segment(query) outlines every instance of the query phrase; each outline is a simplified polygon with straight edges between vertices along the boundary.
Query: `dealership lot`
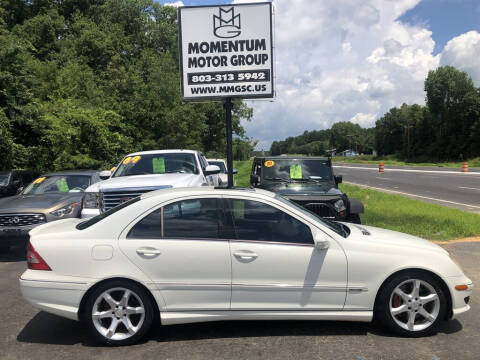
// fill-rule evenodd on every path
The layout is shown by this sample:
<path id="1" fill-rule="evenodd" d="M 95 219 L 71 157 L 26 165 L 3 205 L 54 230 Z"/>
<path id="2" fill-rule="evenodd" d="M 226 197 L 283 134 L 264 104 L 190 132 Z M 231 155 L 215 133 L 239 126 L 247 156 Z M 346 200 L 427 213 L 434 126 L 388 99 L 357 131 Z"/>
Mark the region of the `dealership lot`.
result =
<path id="1" fill-rule="evenodd" d="M 18 278 L 26 267 L 21 249 L 11 254 L 0 256 L 0 300 L 3 310 L 0 325 L 0 359 L 95 359 L 114 358 L 145 359 L 161 357 L 166 359 L 235 358 L 243 359 L 258 358 L 282 359 L 287 358 L 340 359 L 413 359 L 417 360 L 450 359 L 477 359 L 480 351 L 480 313 L 476 310 L 479 304 L 479 289 L 475 288 L 471 299 L 472 310 L 455 320 L 445 323 L 436 336 L 419 339 L 408 339 L 395 337 L 372 325 L 359 323 L 307 321 L 255 322 L 232 322 L 178 325 L 153 330 L 144 343 L 124 348 L 98 347 L 91 342 L 79 323 L 38 311 L 24 301 L 19 291 Z M 452 251 L 466 273 L 477 285 L 480 281 L 480 273 L 478 269 L 478 259 L 480 255 L 480 243 L 454 243 L 442 246 Z"/>

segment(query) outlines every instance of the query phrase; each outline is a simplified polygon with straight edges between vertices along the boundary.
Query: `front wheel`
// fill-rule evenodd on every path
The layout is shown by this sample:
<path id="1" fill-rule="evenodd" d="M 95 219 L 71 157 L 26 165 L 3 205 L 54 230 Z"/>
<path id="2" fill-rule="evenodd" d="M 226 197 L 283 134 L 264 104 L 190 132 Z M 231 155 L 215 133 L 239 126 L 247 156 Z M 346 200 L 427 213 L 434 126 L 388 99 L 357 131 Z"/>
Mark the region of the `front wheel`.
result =
<path id="1" fill-rule="evenodd" d="M 116 346 L 133 344 L 143 337 L 150 328 L 154 317 L 154 308 L 150 296 L 143 288 L 132 282 L 119 280 L 106 283 L 96 289 L 92 292 L 87 300 L 82 319 L 87 325 L 92 336 L 98 341 L 110 345 Z"/>
<path id="2" fill-rule="evenodd" d="M 361 219 L 359 214 L 349 214 L 346 219 L 347 222 L 357 224 L 362 224 Z"/>
<path id="3" fill-rule="evenodd" d="M 433 334 L 436 330 L 439 324 L 445 317 L 446 308 L 447 304 L 445 295 L 438 281 L 428 274 L 421 272 L 413 272 L 409 274 L 402 274 L 393 278 L 380 292 L 375 313 L 376 317 L 387 327 L 398 334 L 408 337 L 419 337 Z"/>

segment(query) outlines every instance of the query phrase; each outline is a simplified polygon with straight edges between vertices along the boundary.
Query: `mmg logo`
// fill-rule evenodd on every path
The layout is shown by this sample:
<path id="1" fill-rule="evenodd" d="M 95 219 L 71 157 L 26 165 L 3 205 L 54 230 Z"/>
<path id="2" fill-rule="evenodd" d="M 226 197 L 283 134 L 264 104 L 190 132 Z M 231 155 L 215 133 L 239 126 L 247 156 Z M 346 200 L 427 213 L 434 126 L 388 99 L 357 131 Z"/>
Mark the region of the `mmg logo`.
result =
<path id="1" fill-rule="evenodd" d="M 241 33 L 241 29 L 240 14 L 235 16 L 234 11 L 234 7 L 229 8 L 231 9 L 225 10 L 219 7 L 219 16 L 213 14 L 213 20 L 214 32 L 215 36 L 222 38 L 233 38 L 239 36 Z"/>

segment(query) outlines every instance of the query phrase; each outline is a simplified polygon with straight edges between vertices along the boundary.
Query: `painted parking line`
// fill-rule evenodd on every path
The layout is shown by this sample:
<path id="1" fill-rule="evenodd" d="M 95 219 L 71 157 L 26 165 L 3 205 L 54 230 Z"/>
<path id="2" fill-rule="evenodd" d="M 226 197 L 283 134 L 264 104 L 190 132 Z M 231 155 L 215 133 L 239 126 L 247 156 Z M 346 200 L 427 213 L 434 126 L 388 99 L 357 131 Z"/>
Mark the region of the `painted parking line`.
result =
<path id="1" fill-rule="evenodd" d="M 476 188 L 466 187 L 459 186 L 458 188 L 471 190 L 475 190 L 480 191 L 480 188 Z"/>
<path id="2" fill-rule="evenodd" d="M 448 175 L 452 174 L 464 176 L 467 175 L 480 176 L 480 172 L 472 172 L 450 171 L 428 170 L 405 169 L 387 168 L 385 168 L 385 172 L 395 171 L 400 172 L 407 172 L 426 173 L 443 174 Z M 334 168 L 345 169 L 368 170 L 378 171 L 378 167 L 363 167 L 349 166 L 345 166 L 333 165 Z"/>
<path id="3" fill-rule="evenodd" d="M 383 191 L 381 192 L 391 193 L 408 196 L 415 197 L 423 199 L 435 201 L 447 203 L 457 205 L 463 206 L 471 208 L 480 209 L 480 206 L 470 204 L 460 203 L 458 202 L 441 199 L 423 196 L 421 195 L 413 194 L 399 191 L 381 188 L 350 182 L 344 182 L 347 184 L 353 185 L 357 186 L 374 190 Z"/>

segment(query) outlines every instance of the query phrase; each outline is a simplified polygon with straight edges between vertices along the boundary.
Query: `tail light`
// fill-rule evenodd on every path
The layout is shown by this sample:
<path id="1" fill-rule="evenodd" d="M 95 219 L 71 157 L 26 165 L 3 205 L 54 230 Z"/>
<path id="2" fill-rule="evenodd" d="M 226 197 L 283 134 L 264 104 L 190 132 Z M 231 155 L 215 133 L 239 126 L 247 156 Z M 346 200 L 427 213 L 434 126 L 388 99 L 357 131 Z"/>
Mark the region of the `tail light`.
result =
<path id="1" fill-rule="evenodd" d="M 27 259 L 28 269 L 36 270 L 40 270 L 51 271 L 51 269 L 49 266 L 33 247 L 30 242 L 29 242 L 27 246 L 27 252 L 26 257 Z"/>

